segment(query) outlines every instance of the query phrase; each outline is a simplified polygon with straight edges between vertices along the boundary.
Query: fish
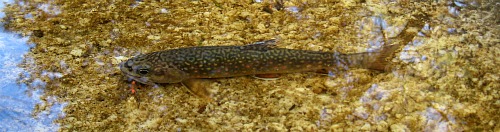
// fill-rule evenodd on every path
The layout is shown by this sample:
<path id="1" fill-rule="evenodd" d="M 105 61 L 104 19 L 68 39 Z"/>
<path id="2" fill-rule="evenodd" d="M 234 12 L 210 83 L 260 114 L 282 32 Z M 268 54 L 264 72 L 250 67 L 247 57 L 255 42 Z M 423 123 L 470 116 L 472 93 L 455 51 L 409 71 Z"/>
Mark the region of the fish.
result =
<path id="1" fill-rule="evenodd" d="M 144 84 L 153 85 L 160 83 L 182 83 L 192 92 L 202 90 L 196 95 L 205 96 L 208 92 L 202 87 L 207 87 L 205 79 L 243 76 L 248 75 L 259 75 L 280 74 L 323 70 L 331 73 L 346 70 L 352 68 L 361 68 L 382 71 L 386 70 L 390 61 L 387 59 L 398 49 L 399 45 L 394 45 L 384 46 L 376 51 L 346 54 L 335 52 L 328 52 L 281 48 L 277 47 L 275 38 L 269 40 L 261 41 L 246 45 L 222 46 L 203 46 L 187 47 L 167 50 L 138 55 L 120 64 L 120 69 L 124 75 L 136 81 Z"/>

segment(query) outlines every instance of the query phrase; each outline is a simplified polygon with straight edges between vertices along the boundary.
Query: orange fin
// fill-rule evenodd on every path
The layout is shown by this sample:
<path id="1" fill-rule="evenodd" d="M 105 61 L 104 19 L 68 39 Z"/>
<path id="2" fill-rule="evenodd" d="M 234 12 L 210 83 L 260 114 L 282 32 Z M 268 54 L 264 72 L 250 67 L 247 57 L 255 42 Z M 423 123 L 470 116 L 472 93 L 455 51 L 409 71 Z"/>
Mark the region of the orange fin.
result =
<path id="1" fill-rule="evenodd" d="M 258 79 L 267 80 L 275 80 L 279 79 L 279 74 L 256 74 L 258 75 L 254 75 L 253 77 Z"/>
<path id="2" fill-rule="evenodd" d="M 207 99 L 208 102 L 213 102 L 212 95 L 210 91 L 208 90 L 208 86 L 210 86 L 211 81 L 204 79 L 189 79 L 181 82 L 185 86 L 186 86 L 190 93 L 191 93 L 199 97 L 201 97 L 205 99 Z"/>

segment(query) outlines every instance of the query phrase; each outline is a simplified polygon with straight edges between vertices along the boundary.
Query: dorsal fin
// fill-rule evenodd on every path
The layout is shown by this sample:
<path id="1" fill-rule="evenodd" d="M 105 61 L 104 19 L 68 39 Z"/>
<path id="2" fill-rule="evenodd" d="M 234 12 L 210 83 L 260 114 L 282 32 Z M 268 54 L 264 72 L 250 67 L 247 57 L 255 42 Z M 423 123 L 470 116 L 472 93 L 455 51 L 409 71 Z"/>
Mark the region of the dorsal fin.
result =
<path id="1" fill-rule="evenodd" d="M 251 44 L 247 45 L 248 46 L 260 46 L 258 45 L 267 46 L 275 46 L 276 44 L 276 39 L 272 38 L 274 39 L 270 39 L 268 40 L 255 42 Z"/>
<path id="2" fill-rule="evenodd" d="M 240 47 L 241 50 L 258 50 L 265 51 L 270 49 L 271 48 L 277 47 L 276 46 L 276 39 L 271 39 L 269 40 L 261 41 L 246 45 Z"/>

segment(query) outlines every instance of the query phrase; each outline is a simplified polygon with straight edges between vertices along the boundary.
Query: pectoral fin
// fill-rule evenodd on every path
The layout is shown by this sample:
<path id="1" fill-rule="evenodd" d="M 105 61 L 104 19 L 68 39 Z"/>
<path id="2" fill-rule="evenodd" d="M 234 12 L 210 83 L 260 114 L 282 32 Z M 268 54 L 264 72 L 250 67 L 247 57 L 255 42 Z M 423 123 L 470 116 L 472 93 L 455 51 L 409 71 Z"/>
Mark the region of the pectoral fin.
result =
<path id="1" fill-rule="evenodd" d="M 213 99 L 211 98 L 211 94 L 208 88 L 211 84 L 211 81 L 204 79 L 189 79 L 182 81 L 182 83 L 185 87 L 186 86 L 190 93 L 191 93 L 197 96 L 205 99 L 209 102 L 213 102 Z"/>
<path id="2" fill-rule="evenodd" d="M 265 80 L 275 80 L 279 79 L 279 76 L 281 75 L 277 74 L 257 74 L 253 76 L 255 78 Z"/>

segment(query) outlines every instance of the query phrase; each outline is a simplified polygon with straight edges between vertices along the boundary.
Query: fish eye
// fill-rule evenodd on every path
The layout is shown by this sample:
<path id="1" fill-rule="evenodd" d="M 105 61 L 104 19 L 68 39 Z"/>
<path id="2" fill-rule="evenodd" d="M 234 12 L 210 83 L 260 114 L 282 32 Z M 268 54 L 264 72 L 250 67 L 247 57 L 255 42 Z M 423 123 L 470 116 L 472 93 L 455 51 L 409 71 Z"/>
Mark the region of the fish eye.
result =
<path id="1" fill-rule="evenodd" d="M 138 69 L 138 73 L 142 75 L 145 75 L 149 73 L 149 70 L 147 69 Z"/>

